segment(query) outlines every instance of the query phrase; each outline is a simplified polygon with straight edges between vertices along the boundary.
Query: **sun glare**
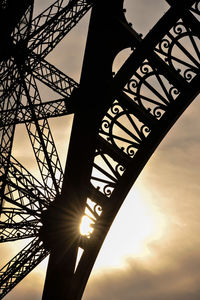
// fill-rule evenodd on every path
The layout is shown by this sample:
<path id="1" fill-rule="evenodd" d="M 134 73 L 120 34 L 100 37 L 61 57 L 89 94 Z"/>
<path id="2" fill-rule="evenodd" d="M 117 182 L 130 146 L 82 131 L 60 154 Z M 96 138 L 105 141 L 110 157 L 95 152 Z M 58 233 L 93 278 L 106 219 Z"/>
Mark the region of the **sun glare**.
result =
<path id="1" fill-rule="evenodd" d="M 151 199 L 151 195 L 148 195 L 142 190 L 134 188 L 130 191 L 111 228 L 103 245 L 95 265 L 95 271 L 100 271 L 106 268 L 121 268 L 126 267 L 126 257 L 136 257 L 143 260 L 151 255 L 151 244 L 155 241 L 163 237 L 166 229 L 166 221 L 164 217 L 157 208 L 152 205 L 149 199 Z"/>
<path id="2" fill-rule="evenodd" d="M 88 238 L 93 231 L 93 228 L 90 226 L 94 223 L 90 220 L 90 218 L 86 216 L 83 216 L 81 221 L 80 228 L 80 234 L 84 236 L 88 236 Z"/>
<path id="3" fill-rule="evenodd" d="M 122 268 L 126 267 L 126 259 L 129 257 L 133 257 L 141 259 L 145 259 L 151 255 L 151 244 L 155 241 L 163 237 L 166 230 L 166 221 L 164 215 L 160 212 L 158 208 L 153 205 L 153 201 L 151 201 L 153 196 L 146 191 L 138 183 L 136 187 L 131 190 L 111 227 L 95 264 L 94 269 L 96 272 L 100 272 L 108 268 Z M 81 235 L 90 238 L 94 230 L 93 225 L 95 226 L 95 222 L 88 215 L 89 210 L 86 209 L 85 214 L 82 218 L 79 229 Z"/>

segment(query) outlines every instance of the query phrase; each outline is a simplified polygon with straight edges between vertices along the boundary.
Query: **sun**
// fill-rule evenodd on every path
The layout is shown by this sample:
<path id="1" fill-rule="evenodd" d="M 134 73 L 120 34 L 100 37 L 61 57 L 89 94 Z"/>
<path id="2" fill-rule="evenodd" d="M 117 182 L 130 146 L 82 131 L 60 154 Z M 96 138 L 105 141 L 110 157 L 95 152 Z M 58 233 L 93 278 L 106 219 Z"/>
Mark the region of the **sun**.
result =
<path id="1" fill-rule="evenodd" d="M 92 233 L 94 229 L 92 227 L 93 222 L 91 220 L 88 216 L 84 215 L 81 220 L 80 227 L 79 226 L 80 230 L 80 233 L 81 235 L 89 237 Z"/>
<path id="2" fill-rule="evenodd" d="M 160 239 L 165 236 L 167 220 L 165 216 L 160 212 L 158 208 L 153 205 L 152 196 L 141 187 L 134 187 L 129 193 L 112 226 L 101 249 L 94 267 L 95 271 L 100 271 L 106 268 L 121 268 L 126 267 L 126 257 L 134 257 L 140 259 L 147 259 L 151 254 L 151 249 L 150 244 Z"/>
<path id="3" fill-rule="evenodd" d="M 95 272 L 110 268 L 122 268 L 126 267 L 126 261 L 127 257 L 134 257 L 140 259 L 147 259 L 151 254 L 151 244 L 165 236 L 167 225 L 166 217 L 154 204 L 153 195 L 144 188 L 144 184 L 142 180 L 138 180 L 134 187 L 130 191 L 118 213 L 111 227 L 103 244 L 94 267 Z M 81 235 L 92 239 L 95 227 L 95 220 L 89 209 L 86 208 L 81 220 L 79 227 L 79 231 Z M 92 205 L 93 202 L 88 198 L 86 203 Z M 100 209 L 99 216 L 104 212 Z"/>

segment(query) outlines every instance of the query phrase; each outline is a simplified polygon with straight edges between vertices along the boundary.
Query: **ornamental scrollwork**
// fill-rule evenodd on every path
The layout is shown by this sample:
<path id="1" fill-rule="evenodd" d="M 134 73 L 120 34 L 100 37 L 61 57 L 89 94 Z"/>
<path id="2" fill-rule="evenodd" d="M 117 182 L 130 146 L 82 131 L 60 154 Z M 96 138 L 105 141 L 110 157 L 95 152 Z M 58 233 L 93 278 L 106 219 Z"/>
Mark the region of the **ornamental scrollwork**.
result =
<path id="1" fill-rule="evenodd" d="M 198 1 L 200 0 L 196 1 L 193 5 L 190 10 L 193 14 L 193 15 L 199 19 L 200 15 L 200 1 Z"/>
<path id="2" fill-rule="evenodd" d="M 118 181 L 118 180 L 123 174 L 125 170 L 125 167 L 119 163 L 113 160 L 109 155 L 104 153 L 101 149 L 97 149 L 99 150 L 96 150 L 96 154 L 93 165 L 91 180 L 92 185 L 103 194 L 107 197 L 110 197 Z"/>
<path id="3" fill-rule="evenodd" d="M 145 124 L 138 120 L 138 118 L 126 108 L 116 100 L 112 106 L 106 114 L 102 122 L 101 127 L 99 131 L 99 134 L 110 143 L 124 152 L 130 157 L 134 157 L 140 146 L 148 134 L 149 134 L 150 130 Z M 119 166 L 118 169 L 119 171 Z"/>
<path id="4" fill-rule="evenodd" d="M 87 236 L 85 237 L 90 238 L 93 232 L 95 225 L 97 222 L 102 213 L 103 210 L 101 206 L 100 205 L 89 198 L 88 198 L 86 202 L 86 204 L 84 214 L 82 218 L 82 223 L 83 221 L 85 229 L 82 233 L 82 235 Z"/>
<path id="5" fill-rule="evenodd" d="M 160 119 L 169 106 L 169 104 L 175 100 L 179 93 L 176 87 L 172 86 L 166 78 L 161 74 L 159 72 L 155 67 L 151 66 L 149 62 L 146 60 L 135 73 L 124 88 L 124 92 L 136 103 L 143 109 L 148 112 L 152 114 L 155 118 Z"/>
<path id="6" fill-rule="evenodd" d="M 200 62 L 200 53 L 199 51 L 200 47 L 200 43 L 199 36 L 193 32 L 191 28 L 186 25 L 183 20 L 179 20 L 170 30 L 163 38 L 157 46 L 156 45 L 155 51 L 168 65 L 174 69 L 189 83 L 199 72 Z M 194 10 L 199 13 L 199 1 L 194 9 Z"/>

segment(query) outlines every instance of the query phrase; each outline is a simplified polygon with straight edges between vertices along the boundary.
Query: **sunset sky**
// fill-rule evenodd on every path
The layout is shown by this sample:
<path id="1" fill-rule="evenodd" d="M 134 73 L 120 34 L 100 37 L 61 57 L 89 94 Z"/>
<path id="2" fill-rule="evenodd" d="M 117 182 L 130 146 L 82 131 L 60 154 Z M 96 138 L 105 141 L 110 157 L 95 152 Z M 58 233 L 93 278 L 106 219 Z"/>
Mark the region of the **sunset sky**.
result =
<path id="1" fill-rule="evenodd" d="M 200 230 L 199 212 L 200 204 L 199 200 L 200 192 L 200 124 L 199 120 L 200 110 L 199 98 L 198 97 L 177 122 L 154 153 L 131 190 L 117 216 L 101 250 L 96 262 L 82 300 L 196 300 L 200 298 L 200 240 L 199 236 Z M 75 80 L 79 81 L 89 17 L 88 14 L 80 23 L 46 59 L 52 63 Z M 167 10 L 168 6 L 164 0 L 124 0 L 124 6 L 127 10 L 126 16 L 128 21 L 132 23 L 135 30 L 144 36 Z M 46 261 L 45 260 L 15 288 L 6 296 L 4 300 L 19 300 L 23 299 L 40 300 L 44 281 Z M 59 154 L 64 165 L 72 120 L 72 116 L 68 116 L 49 121 L 54 135 Z M 31 147 L 26 136 L 24 127 L 19 125 L 16 132 L 14 154 L 24 165 L 32 169 L 34 175 L 39 176 L 32 159 Z M 15 254 L 25 242 L 18 242 L 8 245 L 1 245 L 1 251 L 4 263 Z M 55 1 L 43 0 L 35 0 L 36 14 Z M 51 99 L 53 96 L 48 89 L 43 89 L 42 96 Z M 119 69 L 120 55 L 115 64 L 114 69 Z M 19 142 L 18 138 L 23 136 Z"/>

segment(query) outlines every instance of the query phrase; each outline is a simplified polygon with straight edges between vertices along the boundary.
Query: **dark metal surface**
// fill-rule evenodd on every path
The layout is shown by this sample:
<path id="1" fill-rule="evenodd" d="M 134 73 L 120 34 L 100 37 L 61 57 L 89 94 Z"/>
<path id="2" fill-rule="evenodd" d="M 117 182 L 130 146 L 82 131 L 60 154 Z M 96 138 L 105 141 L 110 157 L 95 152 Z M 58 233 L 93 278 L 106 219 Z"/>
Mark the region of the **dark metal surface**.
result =
<path id="1" fill-rule="evenodd" d="M 1 105 L 0 110 L 1 120 L 0 127 L 1 139 L 0 172 L 1 203 L 0 242 L 14 241 L 19 239 L 34 238 L 30 243 L 0 270 L 0 299 L 5 295 L 33 269 L 36 265 L 50 253 L 50 257 L 42 300 L 63 299 L 80 300 L 96 258 L 107 233 L 119 209 L 132 185 L 158 145 L 182 113 L 199 93 L 200 61 L 199 1 L 187 0 L 167 1 L 171 7 L 143 39 L 124 18 L 123 0 L 98 1 L 58 0 L 37 17 L 32 20 L 32 2 L 22 3 L 6 34 L 2 33 L 7 40 L 4 49 L 1 53 Z M 45 58 L 86 13 L 92 6 L 92 11 L 80 82 L 79 84 L 52 65 Z M 15 126 L 20 123 L 25 124 L 38 165 L 42 181 L 40 182 L 11 155 Z M 63 173 L 47 118 L 61 116 L 74 112 L 74 118 L 65 171 Z M 116 74 L 111 73 L 114 59 L 119 52 L 128 47 L 132 48 L 132 53 Z M 37 79 L 58 94 L 58 99 L 46 102 L 42 102 L 38 86 Z M 81 236 L 78 228 L 84 214 L 90 221 L 93 231 L 85 236 Z M 10 1 L 0 1 L 0 13 L 5 15 L 12 14 L 15 8 Z M 76 267 L 78 248 L 82 248 L 83 253 Z"/>

